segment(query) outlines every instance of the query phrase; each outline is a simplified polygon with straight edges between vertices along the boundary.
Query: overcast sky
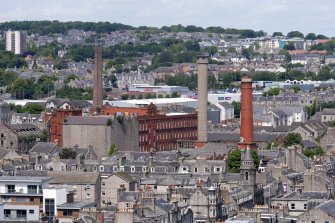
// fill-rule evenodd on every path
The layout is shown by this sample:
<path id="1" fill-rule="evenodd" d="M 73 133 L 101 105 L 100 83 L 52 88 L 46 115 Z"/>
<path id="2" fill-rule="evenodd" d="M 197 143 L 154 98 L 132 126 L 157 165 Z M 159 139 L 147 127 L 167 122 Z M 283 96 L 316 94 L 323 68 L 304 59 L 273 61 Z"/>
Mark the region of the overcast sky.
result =
<path id="1" fill-rule="evenodd" d="M 118 22 L 135 26 L 139 26 L 143 25 L 160 27 L 164 25 L 182 24 L 183 25 L 193 25 L 205 27 L 212 26 L 221 26 L 225 28 L 233 28 L 263 30 L 271 34 L 275 31 L 280 31 L 284 33 L 294 30 L 298 30 L 305 33 L 313 32 L 317 34 L 324 34 L 328 36 L 335 36 L 335 0 L 217 0 L 28 0 L 0 0 L 1 5 L 0 10 L 0 19 L 5 21 L 20 20 L 49 20 L 72 21 L 101 21 Z"/>

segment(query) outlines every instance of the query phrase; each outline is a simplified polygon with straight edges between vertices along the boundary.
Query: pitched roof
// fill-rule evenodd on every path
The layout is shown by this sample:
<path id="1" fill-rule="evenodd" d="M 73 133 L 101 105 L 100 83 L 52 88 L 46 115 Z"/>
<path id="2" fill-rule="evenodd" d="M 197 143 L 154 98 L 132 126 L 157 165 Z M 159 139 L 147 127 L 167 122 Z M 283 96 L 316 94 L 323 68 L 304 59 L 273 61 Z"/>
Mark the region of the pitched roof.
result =
<path id="1" fill-rule="evenodd" d="M 304 147 L 309 148 L 314 148 L 318 147 L 318 144 L 316 142 L 309 140 L 302 140 L 302 143 Z"/>
<path id="2" fill-rule="evenodd" d="M 49 171 L 47 174 L 48 176 L 52 178 L 52 179 L 50 182 L 50 184 L 96 184 L 99 178 L 99 173 L 79 172 L 55 172 Z"/>
<path id="3" fill-rule="evenodd" d="M 35 132 L 40 131 L 38 127 L 36 125 L 32 124 L 7 124 L 6 126 L 12 130 L 12 131 L 17 132 L 29 132 L 27 131 L 32 132 L 30 131 Z"/>
<path id="4" fill-rule="evenodd" d="M 327 201 L 322 204 L 315 207 L 317 209 L 319 209 L 327 213 L 328 215 L 333 217 L 334 219 L 335 217 L 335 201 L 333 200 L 329 200 Z"/>
<path id="5" fill-rule="evenodd" d="M 52 143 L 41 142 L 37 143 L 29 152 L 32 153 L 41 153 L 48 154 L 52 152 L 53 150 L 57 145 L 58 144 Z"/>
<path id="6" fill-rule="evenodd" d="M 250 149 L 247 149 L 244 154 L 244 155 L 242 159 L 242 161 L 254 161 L 253 157 L 252 157 Z"/>

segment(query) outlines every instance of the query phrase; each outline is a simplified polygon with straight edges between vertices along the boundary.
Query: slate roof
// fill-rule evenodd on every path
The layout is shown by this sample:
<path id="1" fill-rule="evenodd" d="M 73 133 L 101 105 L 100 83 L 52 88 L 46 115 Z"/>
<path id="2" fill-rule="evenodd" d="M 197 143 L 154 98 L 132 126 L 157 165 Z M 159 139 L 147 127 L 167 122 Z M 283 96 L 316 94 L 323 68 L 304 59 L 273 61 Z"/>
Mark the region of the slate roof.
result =
<path id="1" fill-rule="evenodd" d="M 128 174 L 125 172 L 118 172 L 114 174 L 116 175 L 124 180 L 129 183 L 131 182 L 135 182 L 134 181 L 133 177 L 132 177 Z"/>
<path id="2" fill-rule="evenodd" d="M 85 207 L 94 206 L 95 206 L 95 203 L 90 200 L 82 200 L 84 201 L 76 202 L 66 203 L 59 205 L 58 206 L 59 209 L 80 209 Z"/>
<path id="3" fill-rule="evenodd" d="M 173 205 L 161 198 L 159 198 L 155 200 L 155 206 L 160 209 L 167 213 L 173 209 Z"/>
<path id="4" fill-rule="evenodd" d="M 92 104 L 91 103 L 85 100 L 67 100 L 69 101 L 65 101 L 59 105 L 61 106 L 66 103 L 70 105 L 71 107 L 76 108 L 81 108 L 88 107 Z"/>
<path id="5" fill-rule="evenodd" d="M 230 133 L 224 132 L 220 133 L 208 133 L 208 141 L 211 142 L 217 142 L 221 141 L 232 142 L 239 142 L 240 140 L 240 135 L 237 131 L 237 133 L 233 132 L 235 133 L 228 132 Z M 254 141 L 257 142 L 271 142 L 275 140 L 279 135 L 278 133 L 264 133 L 254 132 Z"/>
<path id="6" fill-rule="evenodd" d="M 250 149 L 247 149 L 244 154 L 242 160 L 243 161 L 254 161 L 253 157 L 252 157 Z"/>
<path id="7" fill-rule="evenodd" d="M 241 179 L 241 175 L 238 173 L 225 173 L 224 176 L 223 180 L 226 181 L 240 181 Z"/>
<path id="8" fill-rule="evenodd" d="M 302 140 L 302 145 L 306 148 L 314 148 L 318 147 L 318 144 L 316 142 L 309 140 Z"/>
<path id="9" fill-rule="evenodd" d="M 39 153 L 50 154 L 57 145 L 56 143 L 48 143 L 44 142 L 40 142 L 38 143 L 28 152 L 33 153 Z"/>
<path id="10" fill-rule="evenodd" d="M 48 177 L 52 178 L 50 182 L 50 184 L 72 184 L 70 183 L 77 184 L 96 184 L 99 178 L 99 173 L 83 172 L 55 172 L 49 171 L 47 174 Z"/>
<path id="11" fill-rule="evenodd" d="M 6 126 L 12 130 L 13 131 L 18 133 L 23 132 L 39 132 L 40 130 L 36 125 L 32 124 L 7 124 Z"/>
<path id="12" fill-rule="evenodd" d="M 301 192 L 301 195 L 297 194 L 299 193 L 295 191 L 285 196 L 284 198 L 289 198 L 296 199 L 298 198 L 307 199 L 324 200 L 328 198 L 328 192 L 323 191 L 319 192 L 320 191 L 315 191 Z"/>
<path id="13" fill-rule="evenodd" d="M 322 204 L 315 207 L 316 208 L 321 210 L 325 212 L 330 216 L 334 218 L 335 218 L 335 201 L 333 200 L 329 200 L 327 201 Z"/>
<path id="14" fill-rule="evenodd" d="M 230 103 L 226 102 L 220 102 L 219 104 L 223 107 L 227 109 L 229 108 L 233 108 L 233 107 Z"/>
<path id="15" fill-rule="evenodd" d="M 275 116 L 280 117 L 278 118 L 285 117 L 287 114 L 281 109 L 273 109 L 272 112 Z"/>
<path id="16" fill-rule="evenodd" d="M 335 109 L 324 109 L 322 112 L 323 115 L 335 115 Z"/>

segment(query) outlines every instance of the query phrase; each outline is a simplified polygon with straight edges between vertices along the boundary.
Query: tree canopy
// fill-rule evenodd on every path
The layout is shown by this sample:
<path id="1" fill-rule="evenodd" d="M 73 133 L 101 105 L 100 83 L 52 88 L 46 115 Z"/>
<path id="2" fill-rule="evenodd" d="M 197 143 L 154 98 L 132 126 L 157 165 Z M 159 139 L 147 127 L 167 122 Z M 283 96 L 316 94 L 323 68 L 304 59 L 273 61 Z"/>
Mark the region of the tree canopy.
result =
<path id="1" fill-rule="evenodd" d="M 75 151 L 70 148 L 64 148 L 60 153 L 59 155 L 60 159 L 75 159 L 77 155 L 76 151 Z"/>
<path id="2" fill-rule="evenodd" d="M 302 139 L 301 135 L 298 133 L 288 133 L 288 134 L 285 138 L 283 143 L 285 147 L 287 147 L 295 145 L 299 145 L 301 143 Z"/>
<path id="3" fill-rule="evenodd" d="M 236 149 L 229 153 L 228 160 L 229 172 L 235 173 L 239 173 L 240 172 L 241 158 L 241 150 L 237 149 Z M 258 169 L 259 163 L 260 161 L 256 150 L 251 150 L 251 154 L 254 160 L 254 164 L 256 169 Z"/>
<path id="4" fill-rule="evenodd" d="M 264 96 L 275 96 L 279 94 L 281 89 L 277 87 L 273 87 L 275 88 L 270 88 L 270 89 L 264 92 L 263 93 Z"/>
<path id="5" fill-rule="evenodd" d="M 299 37 L 300 38 L 304 38 L 304 34 L 299 31 L 292 31 L 288 33 L 287 36 L 289 38 Z"/>

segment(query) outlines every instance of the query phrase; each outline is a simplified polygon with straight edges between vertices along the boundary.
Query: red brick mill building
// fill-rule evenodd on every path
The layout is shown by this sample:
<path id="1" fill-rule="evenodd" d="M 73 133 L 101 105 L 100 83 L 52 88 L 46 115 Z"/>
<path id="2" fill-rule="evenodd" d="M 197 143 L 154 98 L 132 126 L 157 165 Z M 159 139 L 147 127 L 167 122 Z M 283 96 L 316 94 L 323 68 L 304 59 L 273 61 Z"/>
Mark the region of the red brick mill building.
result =
<path id="1" fill-rule="evenodd" d="M 197 140 L 197 113 L 185 114 L 159 114 L 155 105 L 152 104 L 148 106 L 148 115 L 138 117 L 139 127 L 139 151 L 150 151 L 153 147 L 156 151 L 169 150 L 173 150 L 177 149 L 177 141 L 181 139 L 186 140 Z"/>
<path id="2" fill-rule="evenodd" d="M 103 112 L 103 117 L 122 115 L 127 116 L 134 115 L 138 116 L 133 120 L 137 122 L 138 129 L 131 128 L 125 125 L 123 131 L 137 131 L 133 135 L 137 137 L 138 135 L 138 148 L 131 148 L 131 150 L 146 151 L 150 151 L 154 150 L 158 151 L 167 150 L 174 150 L 178 148 L 177 143 L 178 140 L 188 140 L 193 141 L 197 140 L 197 114 L 195 113 L 186 114 L 182 113 L 160 114 L 157 108 L 153 103 L 144 108 L 138 108 L 139 113 L 135 108 L 119 108 L 115 107 L 106 109 L 109 111 L 112 109 L 112 113 Z M 81 116 L 81 110 L 56 109 L 52 114 L 46 115 L 46 121 L 49 127 L 50 141 L 52 142 L 56 142 L 61 146 L 63 146 L 63 124 L 67 117 L 72 116 Z M 121 150 L 129 150 L 130 148 L 119 148 Z M 91 116 L 92 119 L 102 116 Z M 106 128 L 111 128 L 107 124 L 106 122 Z M 146 109 L 146 112 L 141 111 Z"/>

